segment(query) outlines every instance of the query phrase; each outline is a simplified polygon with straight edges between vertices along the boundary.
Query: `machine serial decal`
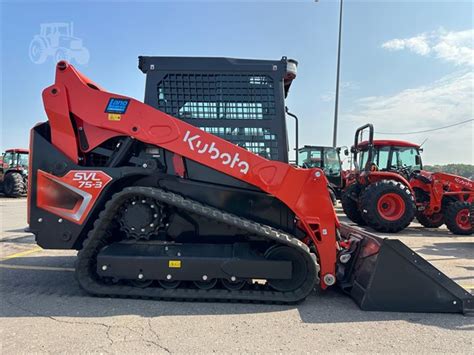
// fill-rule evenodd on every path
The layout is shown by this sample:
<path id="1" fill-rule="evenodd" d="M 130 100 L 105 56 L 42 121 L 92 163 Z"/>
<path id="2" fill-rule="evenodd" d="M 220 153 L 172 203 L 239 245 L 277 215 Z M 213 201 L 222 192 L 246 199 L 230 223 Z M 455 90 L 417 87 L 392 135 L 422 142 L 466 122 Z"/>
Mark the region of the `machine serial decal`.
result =
<path id="1" fill-rule="evenodd" d="M 183 141 L 188 143 L 189 149 L 198 153 L 203 154 L 207 153 L 213 161 L 219 158 L 223 165 L 230 165 L 231 168 L 237 167 L 242 174 L 247 174 L 249 170 L 249 164 L 245 161 L 239 159 L 239 153 L 235 153 L 233 156 L 228 153 L 221 153 L 219 149 L 216 146 L 215 142 L 211 142 L 210 144 L 204 143 L 200 140 L 200 135 L 195 135 L 191 136 L 191 132 L 187 131 L 184 137 Z"/>
<path id="2" fill-rule="evenodd" d="M 126 111 L 130 101 L 129 99 L 114 98 L 110 98 L 106 107 L 105 112 L 107 113 L 111 113 L 124 114 Z"/>

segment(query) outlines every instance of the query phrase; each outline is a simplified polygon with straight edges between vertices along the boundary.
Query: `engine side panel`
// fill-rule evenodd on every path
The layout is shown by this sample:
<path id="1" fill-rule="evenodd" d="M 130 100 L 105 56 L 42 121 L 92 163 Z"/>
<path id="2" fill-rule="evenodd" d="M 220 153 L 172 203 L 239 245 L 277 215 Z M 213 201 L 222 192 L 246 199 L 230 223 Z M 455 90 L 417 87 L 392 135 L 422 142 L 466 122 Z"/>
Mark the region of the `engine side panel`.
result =
<path id="1" fill-rule="evenodd" d="M 258 221 L 289 232 L 297 234 L 294 216 L 290 209 L 274 197 L 255 189 L 250 190 L 206 183 L 180 178 L 174 175 L 172 166 L 163 167 L 166 170 L 148 170 L 141 167 L 90 167 L 77 165 L 52 145 L 49 139 L 49 124 L 45 123 L 32 129 L 32 186 L 29 197 L 30 219 L 30 228 L 36 236 L 37 243 L 44 248 L 65 249 L 80 249 L 88 231 L 111 195 L 126 186 L 142 186 L 159 187 L 217 208 L 239 215 L 248 216 Z M 204 239 L 218 236 L 222 237 L 235 235 L 236 231 L 204 219 L 193 216 L 191 224 L 186 218 L 175 217 L 170 223 L 169 231 L 173 238 L 180 240 L 191 237 L 195 240 L 198 233 Z M 96 180 L 104 175 L 110 177 L 110 181 L 99 181 L 102 185 L 94 199 L 81 198 L 81 194 L 90 191 L 83 185 L 100 183 Z M 72 181 L 68 178 L 72 174 L 79 177 L 81 181 Z"/>

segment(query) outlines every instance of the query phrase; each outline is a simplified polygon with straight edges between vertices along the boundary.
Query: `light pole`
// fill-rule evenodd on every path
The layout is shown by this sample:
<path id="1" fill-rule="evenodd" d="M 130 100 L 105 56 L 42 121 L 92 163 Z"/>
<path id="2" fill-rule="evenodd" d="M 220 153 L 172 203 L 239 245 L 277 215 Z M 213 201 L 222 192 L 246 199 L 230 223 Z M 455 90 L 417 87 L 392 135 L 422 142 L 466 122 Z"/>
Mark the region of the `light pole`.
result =
<path id="1" fill-rule="evenodd" d="M 333 147 L 337 147 L 337 134 L 338 114 L 339 92 L 340 67 L 341 44 L 342 28 L 343 3 L 343 0 L 340 0 L 339 26 L 338 41 L 337 65 L 336 83 L 335 102 L 334 118 L 333 139 Z"/>

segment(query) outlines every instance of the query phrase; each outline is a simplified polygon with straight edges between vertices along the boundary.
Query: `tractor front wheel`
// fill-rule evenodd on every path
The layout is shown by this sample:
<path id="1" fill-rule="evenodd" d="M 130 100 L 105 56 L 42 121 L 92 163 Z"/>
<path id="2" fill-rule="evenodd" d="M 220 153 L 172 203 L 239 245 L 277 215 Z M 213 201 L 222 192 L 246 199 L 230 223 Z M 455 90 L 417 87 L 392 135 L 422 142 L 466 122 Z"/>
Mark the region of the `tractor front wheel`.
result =
<path id="1" fill-rule="evenodd" d="M 3 190 L 6 196 L 11 197 L 19 197 L 23 194 L 24 194 L 25 189 L 24 182 L 23 178 L 21 174 L 16 172 L 12 172 L 7 174 L 4 180 L 3 185 Z"/>
<path id="2" fill-rule="evenodd" d="M 456 201 L 447 205 L 444 211 L 445 222 L 447 227 L 453 234 L 462 235 L 469 235 L 473 233 L 473 226 L 471 222 L 470 214 L 471 204 L 467 202 L 460 201 Z"/>
<path id="3" fill-rule="evenodd" d="M 364 225 L 366 224 L 359 210 L 358 202 L 361 188 L 356 182 L 345 189 L 342 193 L 341 198 L 341 202 L 343 210 L 347 217 L 352 221 L 360 225 Z"/>
<path id="4" fill-rule="evenodd" d="M 400 231 L 407 227 L 413 219 L 415 214 L 415 205 L 414 198 L 409 189 L 401 183 L 391 180 L 383 180 L 369 185 L 361 194 L 360 199 L 360 207 L 362 216 L 368 225 L 377 231 L 389 233 L 395 233 Z"/>
<path id="5" fill-rule="evenodd" d="M 436 213 L 432 215 L 426 215 L 421 212 L 416 213 L 416 218 L 420 224 L 427 228 L 437 228 L 444 224 L 444 217 L 442 213 Z"/>

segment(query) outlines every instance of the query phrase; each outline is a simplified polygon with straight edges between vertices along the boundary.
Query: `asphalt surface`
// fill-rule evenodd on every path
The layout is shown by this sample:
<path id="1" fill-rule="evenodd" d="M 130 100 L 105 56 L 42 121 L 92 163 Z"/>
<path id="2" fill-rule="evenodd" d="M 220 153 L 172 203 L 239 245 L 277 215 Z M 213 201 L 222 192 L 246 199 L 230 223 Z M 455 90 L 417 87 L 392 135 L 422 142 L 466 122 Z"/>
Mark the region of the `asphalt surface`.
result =
<path id="1" fill-rule="evenodd" d="M 0 197 L 0 278 L 1 354 L 31 353 L 193 353 L 250 353 L 312 353 L 317 352 L 404 353 L 473 353 L 474 317 L 454 314 L 391 313 L 361 311 L 351 299 L 335 291 L 315 292 L 304 303 L 294 306 L 247 304 L 164 302 L 148 300 L 97 298 L 88 296 L 78 287 L 73 274 L 75 252 L 42 250 L 36 246 L 33 236 L 23 231 L 26 224 L 26 199 L 8 199 Z M 474 289 L 474 238 L 453 236 L 444 228 L 429 231 L 414 223 L 408 229 L 396 236 L 465 288 Z"/>

